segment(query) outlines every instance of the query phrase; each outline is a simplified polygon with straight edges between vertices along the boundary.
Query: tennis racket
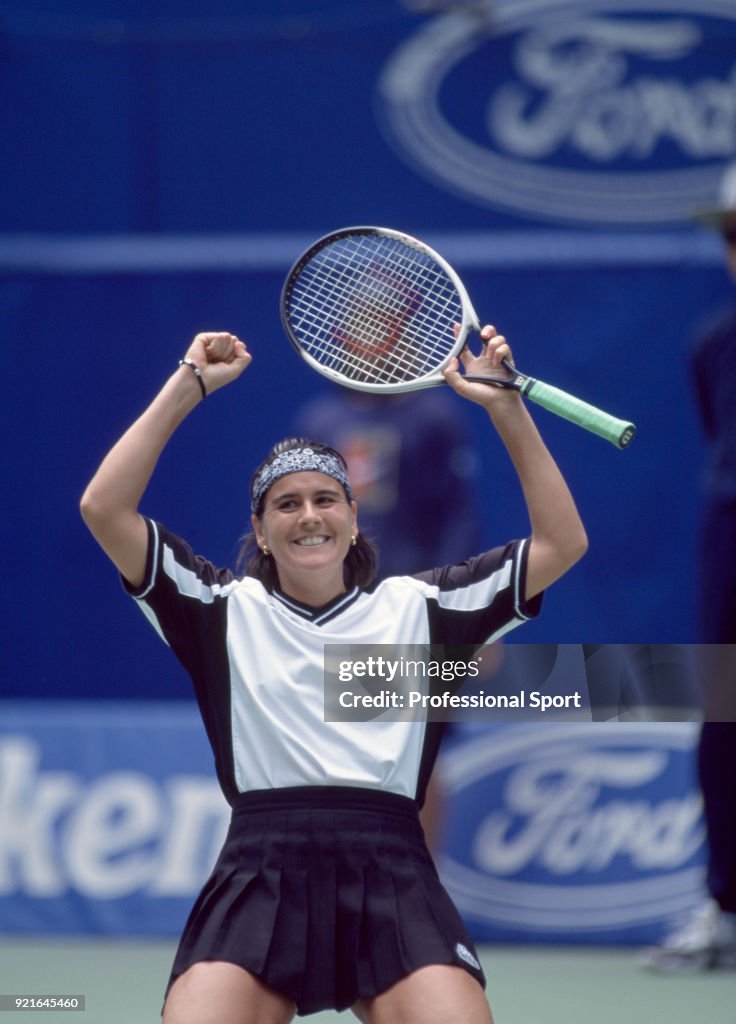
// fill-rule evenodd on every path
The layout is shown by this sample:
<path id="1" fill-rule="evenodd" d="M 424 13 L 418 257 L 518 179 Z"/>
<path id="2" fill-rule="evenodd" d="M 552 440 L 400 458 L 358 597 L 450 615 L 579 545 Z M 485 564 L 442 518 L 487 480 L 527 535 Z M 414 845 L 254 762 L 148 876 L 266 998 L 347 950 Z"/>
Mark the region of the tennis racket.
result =
<path id="1" fill-rule="evenodd" d="M 442 374 L 452 358 L 463 350 L 469 334 L 481 326 L 464 286 L 451 266 L 425 243 L 403 233 L 381 227 L 350 227 L 333 232 L 317 241 L 300 256 L 288 274 L 281 294 L 281 317 L 286 333 L 295 348 L 313 369 L 341 385 L 363 391 L 383 393 L 406 392 L 447 382 Z M 557 388 L 523 374 L 506 359 L 504 363 L 508 377 L 466 375 L 466 380 L 516 390 L 542 407 L 624 448 L 630 443 L 636 431 L 634 424 L 617 418 Z M 461 324 L 457 337 L 453 324 Z"/>

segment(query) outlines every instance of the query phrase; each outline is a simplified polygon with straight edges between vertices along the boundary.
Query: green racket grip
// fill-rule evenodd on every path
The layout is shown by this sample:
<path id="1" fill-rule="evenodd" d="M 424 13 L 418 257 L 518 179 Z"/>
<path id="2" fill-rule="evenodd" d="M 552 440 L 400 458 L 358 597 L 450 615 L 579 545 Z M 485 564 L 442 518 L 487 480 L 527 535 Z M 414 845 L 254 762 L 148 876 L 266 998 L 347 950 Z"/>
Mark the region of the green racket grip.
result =
<path id="1" fill-rule="evenodd" d="M 562 417 L 602 437 L 621 449 L 626 448 L 636 434 L 635 424 L 617 418 L 553 386 L 530 378 L 522 386 L 521 391 L 529 400 L 533 401 L 549 411 Z"/>

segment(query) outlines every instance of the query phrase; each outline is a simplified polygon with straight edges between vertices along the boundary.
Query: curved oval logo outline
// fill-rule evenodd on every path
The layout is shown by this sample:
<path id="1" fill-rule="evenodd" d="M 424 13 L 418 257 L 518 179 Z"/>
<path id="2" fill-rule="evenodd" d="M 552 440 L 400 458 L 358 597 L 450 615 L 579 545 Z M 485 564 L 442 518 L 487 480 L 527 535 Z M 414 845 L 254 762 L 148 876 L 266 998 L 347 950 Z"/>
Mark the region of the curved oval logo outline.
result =
<path id="1" fill-rule="evenodd" d="M 439 859 L 442 877 L 461 913 L 471 919 L 524 932 L 600 933 L 606 930 L 639 927 L 690 911 L 703 898 L 704 868 L 700 862 L 632 880 L 620 881 L 556 884 L 505 878 L 476 864 L 469 866 L 446 852 Z M 664 772 L 671 752 L 694 757 L 694 731 L 689 723 L 636 723 L 631 725 L 597 723 L 594 727 L 522 725 L 501 730 L 489 740 L 488 734 L 467 742 L 445 759 L 442 776 L 450 801 L 454 799 L 473 783 L 506 769 L 530 764 L 558 751 L 574 751 L 586 759 L 597 754 L 609 767 L 620 759 L 622 788 L 631 788 L 641 801 L 641 790 L 635 789 L 639 779 L 643 787 Z M 473 847 L 481 848 L 484 822 L 480 820 L 473 836 Z M 635 748 L 636 755 L 621 756 Z M 699 802 L 698 792 L 689 797 Z M 702 845 L 703 835 L 699 834 L 696 841 Z M 583 871 L 569 873 L 582 877 Z"/>
<path id="2" fill-rule="evenodd" d="M 479 205 L 553 220 L 630 225 L 659 225 L 690 220 L 694 209 L 712 204 L 726 163 L 736 156 L 736 138 L 731 137 L 707 163 L 671 170 L 648 170 L 616 173 L 602 170 L 565 170 L 553 165 L 520 158 L 474 141 L 452 126 L 440 109 L 439 89 L 452 68 L 483 45 L 487 37 L 479 28 L 478 17 L 452 12 L 435 18 L 393 52 L 378 81 L 379 119 L 386 138 L 408 164 L 441 187 Z M 561 16 L 578 18 L 586 33 L 608 47 L 618 46 L 648 53 L 654 60 L 671 61 L 696 46 L 701 36 L 696 18 L 705 16 L 736 21 L 736 4 L 731 0 L 670 0 L 664 5 L 653 0 L 535 0 L 494 0 L 491 14 L 495 35 L 521 32 L 532 23 L 557 25 Z M 645 33 L 637 44 L 632 24 L 605 22 L 605 14 L 656 12 L 672 15 L 672 21 Z M 733 83 L 729 88 L 736 113 L 736 64 Z"/>

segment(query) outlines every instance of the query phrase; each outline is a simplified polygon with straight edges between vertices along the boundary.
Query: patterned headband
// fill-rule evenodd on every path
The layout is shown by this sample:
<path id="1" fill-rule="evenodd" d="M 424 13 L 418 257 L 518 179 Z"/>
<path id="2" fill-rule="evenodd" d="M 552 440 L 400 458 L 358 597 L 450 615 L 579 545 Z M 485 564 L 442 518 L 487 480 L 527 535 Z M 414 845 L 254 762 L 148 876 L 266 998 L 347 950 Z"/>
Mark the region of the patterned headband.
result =
<path id="1" fill-rule="evenodd" d="M 316 452 L 310 447 L 287 450 L 277 455 L 263 467 L 254 480 L 251 489 L 251 508 L 254 514 L 263 496 L 270 487 L 283 476 L 296 472 L 313 471 L 324 473 L 339 482 L 345 490 L 349 500 L 353 497 L 345 468 L 336 456 L 329 454 Z"/>

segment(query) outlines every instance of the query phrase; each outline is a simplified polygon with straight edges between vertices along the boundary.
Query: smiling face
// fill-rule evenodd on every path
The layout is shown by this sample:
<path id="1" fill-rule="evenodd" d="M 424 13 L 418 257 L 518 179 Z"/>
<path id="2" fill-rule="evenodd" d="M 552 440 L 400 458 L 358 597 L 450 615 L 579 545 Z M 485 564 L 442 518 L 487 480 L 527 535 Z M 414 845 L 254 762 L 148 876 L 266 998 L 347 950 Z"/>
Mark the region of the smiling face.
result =
<path id="1" fill-rule="evenodd" d="M 314 470 L 287 474 L 275 482 L 265 495 L 262 515 L 251 520 L 259 547 L 267 546 L 275 561 L 281 590 L 308 604 L 322 605 L 344 591 L 343 563 L 357 530 L 356 505 L 348 500 L 342 485 L 326 474 Z"/>

